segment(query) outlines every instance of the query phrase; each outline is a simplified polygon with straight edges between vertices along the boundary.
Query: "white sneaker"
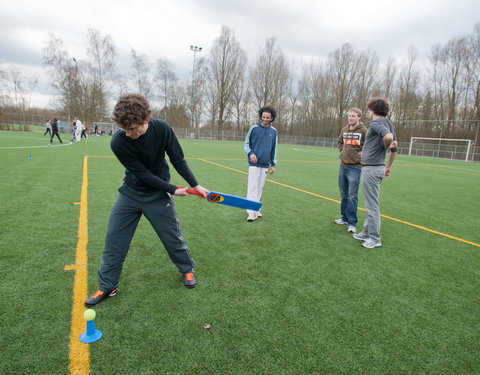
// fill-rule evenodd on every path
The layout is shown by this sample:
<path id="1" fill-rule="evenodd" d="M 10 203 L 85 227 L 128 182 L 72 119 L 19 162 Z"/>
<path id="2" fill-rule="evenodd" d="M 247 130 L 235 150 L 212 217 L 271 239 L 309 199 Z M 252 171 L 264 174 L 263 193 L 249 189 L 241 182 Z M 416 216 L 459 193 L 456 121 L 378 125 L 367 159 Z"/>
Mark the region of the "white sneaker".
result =
<path id="1" fill-rule="evenodd" d="M 365 241 L 369 239 L 369 238 L 363 231 L 357 234 L 353 234 L 353 238 L 358 240 Z"/>
<path id="2" fill-rule="evenodd" d="M 349 225 L 347 231 L 348 232 L 352 233 L 356 233 L 356 227 L 351 225 Z"/>
<path id="3" fill-rule="evenodd" d="M 347 224 L 349 223 L 345 221 L 344 222 L 343 218 L 338 219 L 334 220 L 335 223 L 340 225 Z"/>
<path id="4" fill-rule="evenodd" d="M 257 212 L 256 212 L 255 216 L 256 214 L 256 218 L 261 218 L 263 216 L 261 212 L 259 211 Z"/>
<path id="5" fill-rule="evenodd" d="M 247 218 L 247 221 L 250 222 L 251 222 L 256 220 L 256 216 L 255 213 L 250 213 Z"/>
<path id="6" fill-rule="evenodd" d="M 369 238 L 369 239 L 363 242 L 362 245 L 363 247 L 368 248 L 377 248 L 382 246 L 381 242 L 380 240 L 376 240 Z"/>

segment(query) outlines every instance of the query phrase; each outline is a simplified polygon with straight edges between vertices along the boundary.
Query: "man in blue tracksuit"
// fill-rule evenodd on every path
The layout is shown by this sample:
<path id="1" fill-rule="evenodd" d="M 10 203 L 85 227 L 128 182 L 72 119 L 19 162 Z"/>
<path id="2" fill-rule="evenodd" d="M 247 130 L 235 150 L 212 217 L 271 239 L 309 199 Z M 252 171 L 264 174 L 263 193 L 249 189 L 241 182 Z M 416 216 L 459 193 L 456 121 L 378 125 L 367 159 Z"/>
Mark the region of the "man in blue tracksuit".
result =
<path id="1" fill-rule="evenodd" d="M 275 120 L 276 112 L 273 108 L 269 106 L 261 107 L 258 113 L 261 121 L 251 126 L 246 136 L 244 146 L 244 150 L 247 154 L 249 167 L 248 175 L 247 198 L 248 199 L 260 202 L 262 198 L 267 173 L 271 174 L 275 173 L 277 144 L 277 131 L 271 124 Z M 262 216 L 260 211 L 247 210 L 247 221 L 251 222 Z"/>

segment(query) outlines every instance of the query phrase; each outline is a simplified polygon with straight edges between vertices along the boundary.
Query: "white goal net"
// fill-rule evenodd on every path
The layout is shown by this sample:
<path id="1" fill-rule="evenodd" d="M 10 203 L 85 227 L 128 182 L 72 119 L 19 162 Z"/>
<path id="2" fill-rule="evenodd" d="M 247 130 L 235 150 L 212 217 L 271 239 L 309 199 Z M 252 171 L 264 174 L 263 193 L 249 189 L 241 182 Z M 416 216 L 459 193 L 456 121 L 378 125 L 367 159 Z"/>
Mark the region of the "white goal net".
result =
<path id="1" fill-rule="evenodd" d="M 473 148 L 474 142 L 469 139 L 454 139 L 438 138 L 416 137 L 411 137 L 408 156 L 421 156 L 441 158 L 452 159 L 458 159 L 468 161 L 473 160 Z"/>

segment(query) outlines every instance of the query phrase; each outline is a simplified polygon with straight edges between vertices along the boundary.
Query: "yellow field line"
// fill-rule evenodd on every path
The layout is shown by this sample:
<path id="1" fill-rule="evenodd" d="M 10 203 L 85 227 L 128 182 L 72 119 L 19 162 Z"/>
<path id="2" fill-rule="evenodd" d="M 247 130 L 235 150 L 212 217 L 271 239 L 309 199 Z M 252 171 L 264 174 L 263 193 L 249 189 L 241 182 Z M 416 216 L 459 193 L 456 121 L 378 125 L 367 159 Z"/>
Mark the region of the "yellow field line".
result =
<path id="1" fill-rule="evenodd" d="M 83 315 L 85 309 L 83 302 L 87 294 L 87 255 L 88 233 L 87 197 L 88 181 L 88 156 L 85 156 L 83 166 L 83 178 L 80 199 L 80 210 L 75 264 L 71 265 L 65 266 L 65 270 L 72 270 L 75 272 L 74 279 L 71 324 L 70 337 L 69 370 L 69 374 L 76 375 L 88 375 L 90 371 L 89 345 L 80 342 L 80 335 L 85 331 L 86 325 Z"/>
<path id="2" fill-rule="evenodd" d="M 480 247 L 480 244 L 474 242 L 468 241 L 458 237 L 453 236 L 434 230 L 415 224 L 385 215 L 381 214 L 381 216 L 387 219 L 401 223 L 410 226 L 435 234 L 445 237 L 474 246 Z M 275 181 L 267 179 L 268 182 L 275 184 L 294 190 L 310 195 L 324 199 L 330 201 L 337 203 L 342 203 L 338 200 L 327 197 L 308 191 Z M 209 161 L 204 159 L 198 158 L 198 160 L 217 166 L 230 170 L 243 174 L 247 174 L 246 172 L 235 169 L 224 165 Z M 364 207 L 358 209 L 365 211 Z"/>

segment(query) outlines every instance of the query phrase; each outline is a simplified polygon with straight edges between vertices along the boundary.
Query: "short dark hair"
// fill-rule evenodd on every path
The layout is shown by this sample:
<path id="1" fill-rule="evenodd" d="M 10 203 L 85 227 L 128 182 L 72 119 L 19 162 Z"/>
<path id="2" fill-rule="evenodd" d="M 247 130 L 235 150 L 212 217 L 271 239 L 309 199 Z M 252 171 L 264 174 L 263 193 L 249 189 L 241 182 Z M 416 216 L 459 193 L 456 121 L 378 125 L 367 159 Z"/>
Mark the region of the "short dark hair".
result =
<path id="1" fill-rule="evenodd" d="M 275 120 L 276 116 L 276 112 L 274 108 L 270 106 L 263 106 L 265 107 L 261 107 L 258 112 L 259 118 L 261 119 L 263 113 L 266 112 L 271 114 L 272 119 L 271 123 L 272 122 Z"/>
<path id="2" fill-rule="evenodd" d="M 381 99 L 373 99 L 369 101 L 367 105 L 370 110 L 375 114 L 379 116 L 387 116 L 389 112 L 389 105 L 385 100 Z"/>
<path id="3" fill-rule="evenodd" d="M 134 124 L 143 124 L 145 120 L 149 117 L 151 113 L 150 106 L 146 98 L 140 94 L 123 94 L 119 99 L 114 108 L 112 119 L 119 127 L 124 128 Z"/>

